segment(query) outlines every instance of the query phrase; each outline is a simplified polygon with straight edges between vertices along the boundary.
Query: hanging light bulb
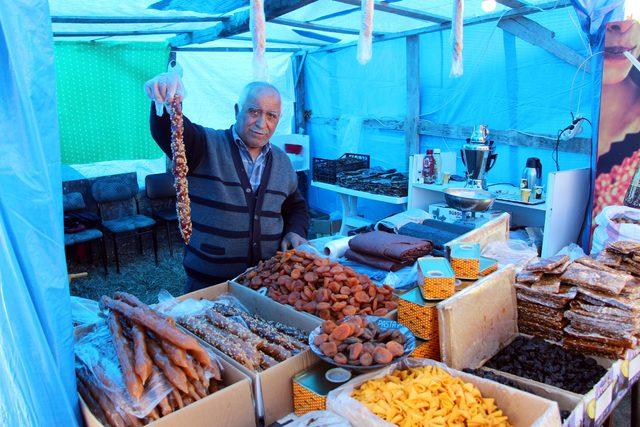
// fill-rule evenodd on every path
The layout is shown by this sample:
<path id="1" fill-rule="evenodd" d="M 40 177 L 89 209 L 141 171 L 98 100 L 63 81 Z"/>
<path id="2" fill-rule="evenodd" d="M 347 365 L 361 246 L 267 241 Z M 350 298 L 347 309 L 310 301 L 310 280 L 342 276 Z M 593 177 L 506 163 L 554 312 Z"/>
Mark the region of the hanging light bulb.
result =
<path id="1" fill-rule="evenodd" d="M 482 10 L 487 13 L 492 12 L 495 10 L 496 6 L 497 5 L 495 0 L 482 0 L 481 5 Z"/>
<path id="2" fill-rule="evenodd" d="M 637 0 L 626 0 L 625 3 L 625 19 L 634 19 L 638 21 L 640 21 L 640 2 Z"/>

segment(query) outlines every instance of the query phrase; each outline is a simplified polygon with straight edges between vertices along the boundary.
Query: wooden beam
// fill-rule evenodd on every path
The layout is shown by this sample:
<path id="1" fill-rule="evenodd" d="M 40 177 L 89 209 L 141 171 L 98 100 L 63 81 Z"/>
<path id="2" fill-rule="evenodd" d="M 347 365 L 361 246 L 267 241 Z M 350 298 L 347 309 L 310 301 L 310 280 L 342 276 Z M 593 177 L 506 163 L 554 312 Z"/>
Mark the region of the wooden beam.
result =
<path id="1" fill-rule="evenodd" d="M 178 34 L 187 33 L 189 32 L 181 29 L 158 29 L 156 30 L 143 30 L 101 31 L 58 31 L 53 33 L 53 37 L 106 37 L 129 36 L 149 35 Z"/>
<path id="2" fill-rule="evenodd" d="M 496 0 L 496 2 L 508 7 L 515 9 L 524 7 L 529 6 L 528 4 L 519 0 Z"/>
<path id="3" fill-rule="evenodd" d="M 502 29 L 512 34 L 533 45 L 541 47 L 553 55 L 574 66 L 578 67 L 584 64 L 586 71 L 590 72 L 589 63 L 583 64 L 586 58 L 571 48 L 555 40 L 555 34 L 547 28 L 528 18 L 521 16 L 507 19 L 500 20 L 498 26 Z"/>
<path id="4" fill-rule="evenodd" d="M 438 23 L 442 23 L 451 21 L 451 19 L 445 16 L 430 13 L 414 9 L 390 5 L 386 2 L 376 1 L 374 5 L 375 10 L 377 10 L 419 20 Z M 333 0 L 341 3 L 360 6 L 361 0 Z"/>
<path id="5" fill-rule="evenodd" d="M 420 43 L 419 36 L 411 36 L 406 39 L 406 113 L 404 129 L 405 137 L 405 158 L 408 164 L 410 155 L 419 153 L 420 149 L 420 139 L 417 131 L 420 111 Z"/>
<path id="6" fill-rule="evenodd" d="M 243 33 L 249 31 L 249 18 L 250 10 L 247 8 L 227 16 L 228 19 L 220 23 L 209 28 L 195 31 L 189 34 L 185 34 L 171 38 L 169 42 L 172 47 L 179 47 L 191 44 L 198 44 Z M 271 0 L 265 4 L 265 19 L 268 21 L 312 3 L 317 0 Z"/>
<path id="7" fill-rule="evenodd" d="M 312 30 L 336 33 L 344 34 L 359 35 L 359 29 L 354 29 L 339 27 L 329 26 L 318 24 L 298 21 L 282 18 L 279 18 L 270 20 L 271 23 L 292 27 L 308 29 Z M 375 37 L 381 37 L 386 33 L 374 32 L 373 35 Z"/>
<path id="8" fill-rule="evenodd" d="M 172 48 L 172 51 L 185 52 L 253 52 L 253 47 L 179 47 L 177 48 Z M 291 52 L 291 53 L 300 51 L 302 49 L 296 48 L 265 48 L 266 52 Z"/>
<path id="9" fill-rule="evenodd" d="M 294 119 L 294 133 L 307 133 L 304 114 L 305 108 L 305 94 L 304 71 L 304 65 L 306 58 L 306 53 L 292 57 L 292 59 L 296 76 L 294 83 L 294 90 L 295 96 L 294 111 L 295 115 Z"/>
<path id="10" fill-rule="evenodd" d="M 469 19 L 464 22 L 465 27 L 498 21 L 502 18 L 527 15 L 553 9 L 558 9 L 572 6 L 570 0 L 559 0 L 555 1 L 551 1 L 539 4 L 535 6 L 526 6 L 522 8 L 514 9 L 506 12 L 502 12 L 484 15 Z M 380 37 L 374 38 L 373 43 L 412 36 L 413 35 L 418 35 L 437 32 L 451 28 L 451 22 L 447 22 L 418 29 L 395 33 L 387 33 Z M 311 53 L 323 52 L 327 51 L 332 52 L 357 45 L 357 41 L 352 41 L 334 45 L 326 46 L 312 51 Z"/>
<path id="11" fill-rule="evenodd" d="M 317 47 L 326 45 L 326 43 L 320 43 L 301 41 L 292 41 L 281 39 L 275 39 L 267 38 L 266 41 L 268 43 L 283 44 L 287 44 L 305 46 Z M 226 39 L 245 41 L 252 41 L 252 38 L 247 36 L 233 36 Z"/>
<path id="12" fill-rule="evenodd" d="M 549 150 L 554 150 L 556 136 L 548 135 L 533 136 L 521 133 L 514 130 L 492 130 L 490 135 L 496 144 L 503 144 L 518 147 L 528 147 Z M 467 126 L 435 123 L 427 120 L 418 120 L 418 133 L 422 135 L 441 137 L 463 141 L 470 136 L 473 131 L 473 126 Z M 364 119 L 363 126 L 374 129 L 392 131 L 404 131 L 405 120 L 395 119 Z M 591 138 L 576 138 L 560 142 L 559 151 L 586 154 L 591 154 Z M 338 123 L 338 118 L 313 117 L 310 121 L 315 124 L 334 126 Z"/>
<path id="13" fill-rule="evenodd" d="M 152 17 L 154 16 L 142 17 L 112 16 L 52 16 L 52 23 L 95 24 L 107 24 L 116 23 L 120 24 L 127 23 L 183 23 L 206 22 L 213 22 L 224 21 L 227 17 L 210 17 L 188 16 L 166 16 Z"/>

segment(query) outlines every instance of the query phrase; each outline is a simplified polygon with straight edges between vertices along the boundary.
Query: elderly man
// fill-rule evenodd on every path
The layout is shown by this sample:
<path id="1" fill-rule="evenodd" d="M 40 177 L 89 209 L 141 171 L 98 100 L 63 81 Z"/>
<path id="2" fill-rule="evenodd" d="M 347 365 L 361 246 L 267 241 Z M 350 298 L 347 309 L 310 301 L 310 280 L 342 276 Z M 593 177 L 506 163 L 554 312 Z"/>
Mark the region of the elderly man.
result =
<path id="1" fill-rule="evenodd" d="M 190 242 L 186 247 L 183 263 L 187 276 L 187 292 L 222 282 L 236 276 L 260 260 L 272 257 L 278 249 L 284 250 L 304 243 L 309 221 L 307 204 L 298 191 L 295 171 L 285 153 L 269 143 L 279 121 L 281 112 L 281 96 L 274 86 L 261 82 L 254 82 L 245 87 L 235 107 L 236 123 L 226 130 L 215 130 L 195 124 L 184 117 L 184 141 L 189 169 L 188 179 L 193 230 Z M 147 82 L 145 88 L 148 96 L 157 103 L 166 103 L 182 93 L 182 86 L 178 75 L 166 72 Z M 170 157 L 170 119 L 166 111 L 159 117 L 152 105 L 150 121 L 151 134 L 161 149 Z"/>

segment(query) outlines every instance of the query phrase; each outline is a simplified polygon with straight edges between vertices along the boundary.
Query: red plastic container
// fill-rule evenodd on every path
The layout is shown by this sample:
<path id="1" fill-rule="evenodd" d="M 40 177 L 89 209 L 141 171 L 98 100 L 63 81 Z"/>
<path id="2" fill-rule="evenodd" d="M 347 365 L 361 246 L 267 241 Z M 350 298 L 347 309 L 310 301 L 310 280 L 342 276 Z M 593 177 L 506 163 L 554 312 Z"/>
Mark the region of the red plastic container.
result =
<path id="1" fill-rule="evenodd" d="M 285 146 L 285 152 L 298 155 L 302 152 L 303 146 L 298 144 L 292 144 L 286 143 Z"/>

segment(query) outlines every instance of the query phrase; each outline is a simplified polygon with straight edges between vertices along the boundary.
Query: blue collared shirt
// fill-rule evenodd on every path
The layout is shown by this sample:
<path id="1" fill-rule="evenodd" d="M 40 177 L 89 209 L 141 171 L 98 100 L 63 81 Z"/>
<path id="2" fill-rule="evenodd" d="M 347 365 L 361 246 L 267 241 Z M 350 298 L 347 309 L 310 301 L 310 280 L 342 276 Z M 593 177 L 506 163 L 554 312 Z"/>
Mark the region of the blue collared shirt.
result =
<path id="1" fill-rule="evenodd" d="M 271 149 L 270 143 L 268 143 L 263 147 L 258 157 L 254 161 L 245 144 L 238 135 L 234 126 L 233 125 L 232 130 L 233 137 L 235 142 L 238 147 L 244 167 L 252 188 L 255 193 L 259 187 L 267 156 Z"/>

